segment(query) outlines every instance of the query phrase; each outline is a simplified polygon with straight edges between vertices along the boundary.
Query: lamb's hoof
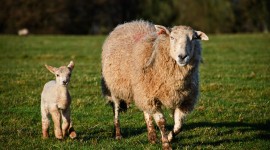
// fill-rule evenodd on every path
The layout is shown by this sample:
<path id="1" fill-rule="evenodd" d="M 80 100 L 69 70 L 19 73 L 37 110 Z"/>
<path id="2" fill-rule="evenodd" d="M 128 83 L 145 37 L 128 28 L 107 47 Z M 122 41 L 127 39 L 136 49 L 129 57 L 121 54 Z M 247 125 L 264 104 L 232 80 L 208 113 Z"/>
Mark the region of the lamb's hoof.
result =
<path id="1" fill-rule="evenodd" d="M 75 139 L 77 136 L 77 135 L 73 127 L 72 126 L 69 130 L 69 136 L 71 139 Z"/>
<path id="2" fill-rule="evenodd" d="M 166 143 L 162 143 L 162 149 L 165 150 L 172 150 L 172 148 L 169 142 L 164 142 Z"/>
<path id="3" fill-rule="evenodd" d="M 63 137 L 55 137 L 59 140 L 63 140 Z"/>
<path id="4" fill-rule="evenodd" d="M 48 139 L 49 137 L 49 132 L 48 134 L 47 130 L 43 130 L 42 133 L 42 138 L 44 139 Z"/>
<path id="5" fill-rule="evenodd" d="M 43 134 L 42 139 L 48 139 L 50 137 L 48 136 L 44 136 Z"/>
<path id="6" fill-rule="evenodd" d="M 55 136 L 58 140 L 62 140 L 64 138 L 63 135 L 55 135 Z"/>
<path id="7" fill-rule="evenodd" d="M 77 136 L 76 132 L 75 131 L 71 131 L 73 132 L 70 132 L 69 136 L 71 139 L 75 139 Z"/>

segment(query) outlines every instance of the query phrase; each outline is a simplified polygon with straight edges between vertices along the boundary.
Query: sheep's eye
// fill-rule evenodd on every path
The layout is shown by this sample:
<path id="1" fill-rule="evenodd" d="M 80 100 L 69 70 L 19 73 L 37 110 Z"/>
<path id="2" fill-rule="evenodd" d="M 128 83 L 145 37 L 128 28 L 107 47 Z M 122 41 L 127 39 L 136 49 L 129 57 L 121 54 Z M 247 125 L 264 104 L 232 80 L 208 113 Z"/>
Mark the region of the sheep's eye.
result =
<path id="1" fill-rule="evenodd" d="M 59 74 L 56 74 L 57 77 L 59 77 Z"/>
<path id="2" fill-rule="evenodd" d="M 172 40 L 176 39 L 175 38 L 171 36 L 170 39 Z"/>

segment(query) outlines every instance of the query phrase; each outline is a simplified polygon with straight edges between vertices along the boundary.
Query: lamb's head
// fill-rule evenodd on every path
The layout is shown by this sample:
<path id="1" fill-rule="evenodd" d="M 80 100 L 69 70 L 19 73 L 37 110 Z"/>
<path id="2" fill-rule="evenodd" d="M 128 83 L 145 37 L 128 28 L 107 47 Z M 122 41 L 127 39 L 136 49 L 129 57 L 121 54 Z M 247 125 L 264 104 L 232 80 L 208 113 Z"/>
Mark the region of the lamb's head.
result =
<path id="1" fill-rule="evenodd" d="M 170 54 L 172 58 L 176 61 L 179 66 L 184 66 L 188 64 L 192 58 L 194 53 L 195 46 L 198 42 L 198 40 L 208 40 L 208 38 L 206 34 L 200 31 L 193 30 L 191 27 L 185 26 L 176 26 L 170 29 L 167 29 L 166 27 L 159 25 L 155 25 L 155 29 L 156 28 L 158 35 L 163 34 L 167 35 L 168 38 L 170 38 Z"/>
<path id="2" fill-rule="evenodd" d="M 74 62 L 72 61 L 71 60 L 68 66 L 62 66 L 58 68 L 46 65 L 45 66 L 48 70 L 56 76 L 56 82 L 58 85 L 67 86 L 70 80 L 71 74 L 74 67 Z"/>

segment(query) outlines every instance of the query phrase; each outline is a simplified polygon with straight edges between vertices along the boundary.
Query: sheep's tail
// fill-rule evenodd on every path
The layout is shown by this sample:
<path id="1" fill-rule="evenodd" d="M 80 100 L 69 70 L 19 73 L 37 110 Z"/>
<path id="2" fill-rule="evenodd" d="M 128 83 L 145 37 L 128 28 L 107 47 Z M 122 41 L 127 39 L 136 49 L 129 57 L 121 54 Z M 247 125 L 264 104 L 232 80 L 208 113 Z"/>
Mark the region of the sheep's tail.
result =
<path id="1" fill-rule="evenodd" d="M 103 74 L 101 78 L 101 83 L 102 95 L 107 99 L 109 104 L 112 106 L 114 112 L 115 107 L 113 99 L 112 101 L 111 93 L 107 85 L 105 80 L 104 79 Z M 128 107 L 127 103 L 123 100 L 121 100 L 120 103 L 120 110 L 119 108 L 120 112 L 126 112 Z"/>
<path id="2" fill-rule="evenodd" d="M 107 86 L 107 85 L 104 79 L 103 75 L 102 74 L 101 81 L 101 86 L 102 94 L 104 97 L 108 97 L 109 96 L 110 98 L 111 94 L 111 93 Z"/>

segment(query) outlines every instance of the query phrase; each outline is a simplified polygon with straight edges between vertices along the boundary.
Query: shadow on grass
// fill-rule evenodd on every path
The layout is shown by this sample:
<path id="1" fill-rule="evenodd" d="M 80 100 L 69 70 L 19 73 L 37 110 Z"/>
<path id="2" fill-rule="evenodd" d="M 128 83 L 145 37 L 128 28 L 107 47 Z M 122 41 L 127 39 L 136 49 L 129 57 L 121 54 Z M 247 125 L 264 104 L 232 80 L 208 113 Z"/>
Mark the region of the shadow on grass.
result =
<path id="1" fill-rule="evenodd" d="M 114 129 L 112 128 L 108 128 L 110 129 L 99 129 L 89 130 L 89 132 L 85 133 L 77 133 L 82 136 L 78 138 L 82 140 L 84 141 L 87 141 L 93 139 L 106 139 L 110 138 L 113 139 L 115 138 Z M 143 127 L 135 128 L 121 128 L 121 132 L 124 139 L 127 138 L 140 135 L 141 134 L 147 134 L 147 130 L 146 127 L 142 126 Z"/>
<path id="2" fill-rule="evenodd" d="M 179 143 L 183 147 L 192 145 L 193 146 L 208 146 L 206 145 L 216 146 L 228 143 L 253 141 L 256 139 L 265 140 L 269 140 L 270 134 L 269 129 L 270 123 L 270 119 L 265 123 L 254 123 L 232 122 L 221 122 L 217 123 L 209 122 L 204 122 L 188 123 L 184 124 L 182 132 L 186 132 L 188 134 L 182 135 L 180 134 L 176 136 L 172 143 L 175 147 Z M 90 130 L 86 133 L 78 133 L 84 135 L 78 139 L 85 141 L 102 140 L 109 139 L 114 140 L 114 132 L 113 128 L 105 128 L 107 129 L 99 128 L 101 129 L 94 128 L 96 129 Z M 147 131 L 146 126 L 142 126 L 137 128 L 127 127 L 121 128 L 123 139 L 127 139 L 131 137 L 135 137 L 143 134 L 147 135 Z M 194 129 L 198 129 L 205 130 L 202 128 L 218 129 L 214 131 L 219 133 L 215 133 L 218 138 L 206 139 L 204 135 L 198 135 L 201 134 L 195 131 L 197 133 L 190 135 Z M 187 142 L 182 142 L 181 143 L 182 139 L 191 139 Z M 169 125 L 166 129 L 172 129 L 174 125 Z M 197 138 L 202 137 L 202 141 L 193 140 Z M 156 126 L 156 131 L 160 138 L 159 131 Z M 237 132 L 239 132 L 243 135 L 237 135 Z M 149 143 L 145 139 L 145 144 Z"/>
<path id="3" fill-rule="evenodd" d="M 219 122 L 221 123 L 204 122 L 190 123 L 184 124 L 183 128 L 183 132 L 190 131 L 188 132 L 193 132 L 188 130 L 192 130 L 196 128 L 212 128 L 217 129 L 221 132 L 216 135 L 221 137 L 225 136 L 219 140 L 218 139 L 206 140 L 205 139 L 200 142 L 194 142 L 184 143 L 180 145 L 183 146 L 187 146 L 192 144 L 193 146 L 197 146 L 208 145 L 217 146 L 225 143 L 238 142 L 242 142 L 258 140 L 269 140 L 270 134 L 270 127 L 269 129 L 270 124 L 270 120 L 267 120 L 266 123 L 253 123 L 233 122 Z M 176 143 L 176 141 L 181 141 L 182 138 L 186 138 L 190 139 L 191 138 L 196 138 L 200 136 L 200 135 L 185 136 L 181 137 L 179 135 L 174 139 L 173 143 Z M 243 135 L 235 135 L 238 134 L 234 132 L 239 132 Z M 249 132 L 250 134 L 245 134 Z M 230 135 L 229 137 L 226 135 Z"/>

